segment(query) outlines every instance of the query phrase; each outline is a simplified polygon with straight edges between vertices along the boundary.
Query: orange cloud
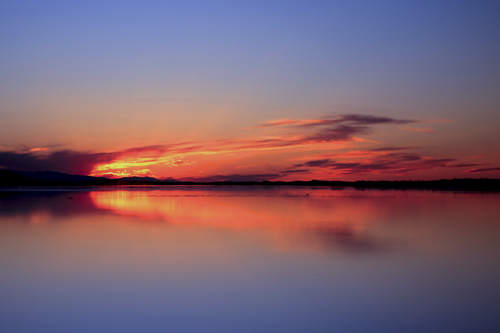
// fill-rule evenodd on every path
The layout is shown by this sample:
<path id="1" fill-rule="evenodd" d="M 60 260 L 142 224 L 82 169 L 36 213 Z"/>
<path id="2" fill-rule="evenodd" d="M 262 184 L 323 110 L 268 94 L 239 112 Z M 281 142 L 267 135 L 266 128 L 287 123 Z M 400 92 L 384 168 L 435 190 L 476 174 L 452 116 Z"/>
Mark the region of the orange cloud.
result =
<path id="1" fill-rule="evenodd" d="M 433 157 L 413 152 L 411 147 L 382 146 L 379 141 L 369 137 L 376 126 L 409 124 L 417 121 L 358 114 L 343 115 L 312 119 L 278 119 L 262 123 L 258 127 L 283 127 L 288 132 L 275 135 L 228 138 L 209 141 L 188 141 L 159 145 L 138 146 L 110 152 L 80 152 L 68 150 L 49 151 L 42 147 L 36 147 L 19 152 L 11 151 L 0 151 L 0 167 L 24 170 L 51 170 L 77 174 L 86 174 L 94 176 L 117 177 L 144 176 L 171 177 L 186 179 L 288 179 L 300 179 L 323 178 L 380 175 L 390 177 L 399 174 L 446 168 L 459 172 L 465 168 L 477 168 L 471 173 L 492 172 L 496 169 L 484 163 L 470 162 L 447 157 Z M 368 150 L 361 147 L 373 147 Z"/>

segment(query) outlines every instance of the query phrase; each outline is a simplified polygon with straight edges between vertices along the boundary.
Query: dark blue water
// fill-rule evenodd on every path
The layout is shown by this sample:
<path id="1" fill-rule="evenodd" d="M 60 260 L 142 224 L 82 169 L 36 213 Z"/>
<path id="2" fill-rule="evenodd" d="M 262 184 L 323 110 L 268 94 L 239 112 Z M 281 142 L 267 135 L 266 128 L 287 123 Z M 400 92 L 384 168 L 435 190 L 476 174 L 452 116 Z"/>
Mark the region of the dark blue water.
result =
<path id="1" fill-rule="evenodd" d="M 0 191 L 0 332 L 13 332 L 500 332 L 500 195 L 417 191 L 357 191 L 322 189 L 266 188 L 255 189 L 235 188 L 178 187 L 169 189 L 148 188 L 84 191 Z"/>

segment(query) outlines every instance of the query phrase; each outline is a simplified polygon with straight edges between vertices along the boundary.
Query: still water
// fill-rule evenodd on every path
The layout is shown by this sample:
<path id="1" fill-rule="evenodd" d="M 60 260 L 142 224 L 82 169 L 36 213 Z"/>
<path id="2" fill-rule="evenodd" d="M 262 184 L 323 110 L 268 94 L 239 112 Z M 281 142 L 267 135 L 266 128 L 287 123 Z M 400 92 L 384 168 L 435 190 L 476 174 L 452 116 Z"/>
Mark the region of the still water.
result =
<path id="1" fill-rule="evenodd" d="M 132 188 L 81 190 L 3 190 L 0 194 L 0 332 L 416 332 L 500 332 L 500 195 L 420 191 L 363 191 L 322 188 L 168 187 L 138 187 Z"/>

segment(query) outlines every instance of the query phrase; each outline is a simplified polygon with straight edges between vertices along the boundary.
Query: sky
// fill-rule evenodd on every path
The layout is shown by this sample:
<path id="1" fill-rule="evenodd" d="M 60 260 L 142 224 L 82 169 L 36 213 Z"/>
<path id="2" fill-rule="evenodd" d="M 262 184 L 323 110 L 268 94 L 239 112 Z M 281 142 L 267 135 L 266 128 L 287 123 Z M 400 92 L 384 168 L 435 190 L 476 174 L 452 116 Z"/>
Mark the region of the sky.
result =
<path id="1" fill-rule="evenodd" d="M 500 5 L 495 1 L 163 1 L 0 1 L 0 168 L 23 170 L 46 170 L 107 177 L 144 176 L 190 180 L 429 179 L 463 177 L 500 177 L 500 151 L 497 141 L 500 125 L 500 29 L 496 21 Z"/>

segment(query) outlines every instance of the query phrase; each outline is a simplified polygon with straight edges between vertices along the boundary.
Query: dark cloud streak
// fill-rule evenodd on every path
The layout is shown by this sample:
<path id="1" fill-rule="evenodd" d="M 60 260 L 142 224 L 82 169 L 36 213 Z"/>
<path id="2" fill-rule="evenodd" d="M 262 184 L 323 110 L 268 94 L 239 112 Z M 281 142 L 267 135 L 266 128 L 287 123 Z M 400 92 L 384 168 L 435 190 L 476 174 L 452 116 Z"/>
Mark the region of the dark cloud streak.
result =
<path id="1" fill-rule="evenodd" d="M 429 158 L 414 153 L 398 152 L 394 153 L 392 149 L 380 151 L 389 151 L 389 153 L 384 153 L 381 155 L 366 159 L 360 162 L 354 161 L 341 162 L 331 159 L 321 159 L 311 160 L 291 166 L 292 169 L 305 167 L 312 168 L 321 168 L 341 171 L 344 175 L 363 174 L 367 174 L 380 171 L 387 171 L 399 173 L 407 173 L 413 171 L 423 170 L 440 167 L 457 167 L 449 163 L 457 161 L 451 158 Z"/>
<path id="2" fill-rule="evenodd" d="M 117 153 L 92 153 L 80 152 L 69 150 L 62 150 L 42 155 L 30 153 L 9 151 L 5 152 L 0 152 L 0 167 L 10 169 L 28 171 L 56 171 L 65 173 L 87 175 L 93 168 L 97 164 L 111 162 L 118 156 Z"/>
<path id="3" fill-rule="evenodd" d="M 416 120 L 406 119 L 397 119 L 389 117 L 385 117 L 360 114 L 343 114 L 339 115 L 329 116 L 318 119 L 291 119 L 273 120 L 259 124 L 259 127 L 281 127 L 285 126 L 288 127 L 305 128 L 312 127 L 329 126 L 342 124 L 357 125 L 395 124 L 405 124 L 416 123 Z"/>
<path id="4" fill-rule="evenodd" d="M 489 172 L 500 171 L 500 167 L 493 167 L 489 168 L 480 168 L 469 170 L 468 172 L 474 173 Z"/>

